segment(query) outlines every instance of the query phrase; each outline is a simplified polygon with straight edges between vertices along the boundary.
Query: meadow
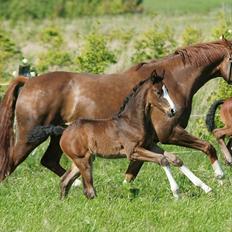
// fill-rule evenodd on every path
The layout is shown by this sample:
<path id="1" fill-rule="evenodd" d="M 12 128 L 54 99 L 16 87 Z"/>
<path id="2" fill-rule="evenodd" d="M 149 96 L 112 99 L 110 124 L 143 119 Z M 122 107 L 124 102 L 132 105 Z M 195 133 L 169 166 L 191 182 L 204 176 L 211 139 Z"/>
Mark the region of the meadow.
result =
<path id="1" fill-rule="evenodd" d="M 63 202 L 59 198 L 59 178 L 40 165 L 40 160 L 47 147 L 47 141 L 35 150 L 15 172 L 0 185 L 0 232 L 76 231 L 80 232 L 143 231 L 153 232 L 180 231 L 212 231 L 227 232 L 232 231 L 232 168 L 224 165 L 221 154 L 215 140 L 208 133 L 203 122 L 204 116 L 210 105 L 216 97 L 224 95 L 220 92 L 219 80 L 215 79 L 206 84 L 194 97 L 193 112 L 188 128 L 192 133 L 208 140 L 216 146 L 226 178 L 221 183 L 215 179 L 209 160 L 200 152 L 189 149 L 172 146 L 163 146 L 168 150 L 178 154 L 190 169 L 213 189 L 212 193 L 206 194 L 189 182 L 175 167 L 171 168 L 181 191 L 181 199 L 177 201 L 173 199 L 164 171 L 157 165 L 146 162 L 134 183 L 127 185 L 122 184 L 128 164 L 128 160 L 105 160 L 98 157 L 94 163 L 94 181 L 98 196 L 93 200 L 87 200 L 82 193 L 82 188 L 72 188 L 68 197 Z M 9 38 L 11 43 L 10 49 L 6 49 L 6 56 L 0 57 L 0 83 L 6 83 L 12 78 L 11 73 L 17 69 L 22 56 L 27 57 L 40 73 L 54 70 L 85 71 L 94 67 L 93 71 L 111 73 L 120 71 L 130 67 L 133 63 L 150 56 L 157 58 L 174 51 L 176 47 L 186 45 L 192 42 L 201 42 L 219 39 L 221 31 L 232 28 L 232 4 L 230 0 L 222 1 L 217 0 L 203 1 L 174 1 L 146 0 L 143 5 L 144 9 L 143 13 L 93 16 L 85 16 L 74 18 L 47 18 L 43 20 L 18 20 L 0 19 L 0 50 L 1 48 L 1 32 Z M 151 47 L 141 51 L 136 48 L 136 44 L 140 44 L 144 41 Z M 91 48 L 96 44 L 102 44 L 102 50 L 98 53 Z M 162 46 L 161 53 L 152 53 L 152 47 Z M 63 166 L 68 167 L 70 162 L 65 158 L 61 158 Z M 154 37 L 158 42 L 166 38 L 167 44 L 151 42 Z M 107 60 L 98 63 L 97 56 L 100 60 L 102 51 Z M 5 92 L 5 86 L 2 86 L 1 93 Z"/>

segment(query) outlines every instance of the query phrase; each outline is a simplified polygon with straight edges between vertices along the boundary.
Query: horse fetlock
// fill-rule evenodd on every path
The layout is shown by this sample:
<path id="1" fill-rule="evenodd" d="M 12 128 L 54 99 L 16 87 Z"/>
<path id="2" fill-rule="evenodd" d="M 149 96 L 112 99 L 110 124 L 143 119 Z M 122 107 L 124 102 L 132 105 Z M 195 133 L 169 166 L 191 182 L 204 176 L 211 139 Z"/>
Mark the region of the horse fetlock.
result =
<path id="1" fill-rule="evenodd" d="M 92 188 L 90 189 L 84 189 L 84 193 L 85 195 L 88 199 L 92 199 L 96 197 L 96 193 L 94 189 Z"/>
<path id="2" fill-rule="evenodd" d="M 160 161 L 160 165 L 163 166 L 169 166 L 169 162 L 167 158 L 165 157 L 163 157 Z"/>
<path id="3" fill-rule="evenodd" d="M 220 165 L 217 159 L 212 165 L 213 169 L 215 173 L 215 177 L 218 179 L 222 179 L 224 176 L 223 170 L 222 170 Z"/>

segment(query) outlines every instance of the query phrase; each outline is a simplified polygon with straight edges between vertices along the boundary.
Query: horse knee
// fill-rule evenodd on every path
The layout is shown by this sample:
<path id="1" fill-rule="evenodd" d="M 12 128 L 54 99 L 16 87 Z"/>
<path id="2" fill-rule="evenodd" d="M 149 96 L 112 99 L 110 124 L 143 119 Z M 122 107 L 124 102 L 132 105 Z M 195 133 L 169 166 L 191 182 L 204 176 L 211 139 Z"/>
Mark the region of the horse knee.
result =
<path id="1" fill-rule="evenodd" d="M 163 157 L 160 161 L 160 165 L 163 166 L 169 166 L 169 162 L 167 158 L 165 157 Z"/>
<path id="2" fill-rule="evenodd" d="M 216 149 L 212 146 L 214 145 L 210 145 L 212 144 L 206 142 L 203 150 L 207 155 L 210 155 L 215 154 L 216 156 Z"/>

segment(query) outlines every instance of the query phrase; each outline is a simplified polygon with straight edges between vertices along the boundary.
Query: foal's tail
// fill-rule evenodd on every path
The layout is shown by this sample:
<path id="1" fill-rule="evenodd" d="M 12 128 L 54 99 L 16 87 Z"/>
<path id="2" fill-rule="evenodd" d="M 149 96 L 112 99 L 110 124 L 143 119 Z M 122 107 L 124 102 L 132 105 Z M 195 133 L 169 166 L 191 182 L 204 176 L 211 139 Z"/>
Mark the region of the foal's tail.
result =
<path id="1" fill-rule="evenodd" d="M 47 126 L 36 126 L 30 133 L 27 138 L 27 141 L 30 143 L 39 143 L 43 141 L 49 136 L 52 135 L 58 136 L 62 134 L 65 129 L 64 127 L 60 126 L 49 125 Z"/>
<path id="2" fill-rule="evenodd" d="M 14 144 L 14 134 L 13 127 L 15 111 L 15 107 L 18 95 L 18 91 L 20 87 L 24 85 L 28 80 L 28 78 L 21 76 L 11 81 L 5 94 L 1 102 L 0 103 L 0 181 L 4 179 L 7 174 L 10 164 L 10 155 L 12 148 Z"/>
<path id="3" fill-rule="evenodd" d="M 207 113 L 205 122 L 207 127 L 208 131 L 211 132 L 216 128 L 215 125 L 215 121 L 214 121 L 216 110 L 218 106 L 224 103 L 224 100 L 216 100 L 210 107 L 208 113 Z"/>

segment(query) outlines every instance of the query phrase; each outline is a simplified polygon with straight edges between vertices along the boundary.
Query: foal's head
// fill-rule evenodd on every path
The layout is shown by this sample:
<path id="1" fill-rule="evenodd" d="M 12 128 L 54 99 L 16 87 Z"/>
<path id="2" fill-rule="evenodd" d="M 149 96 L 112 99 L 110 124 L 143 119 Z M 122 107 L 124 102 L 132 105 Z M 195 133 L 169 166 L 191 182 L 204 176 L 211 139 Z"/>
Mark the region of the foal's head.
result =
<path id="1" fill-rule="evenodd" d="M 176 112 L 176 108 L 174 103 L 170 97 L 168 93 L 168 91 L 162 80 L 164 78 L 158 75 L 157 74 L 155 70 L 150 78 L 151 84 L 150 88 L 148 89 L 147 98 L 147 105 L 150 105 L 151 107 L 155 107 L 159 109 L 170 117 L 172 117 L 174 116 Z"/>

